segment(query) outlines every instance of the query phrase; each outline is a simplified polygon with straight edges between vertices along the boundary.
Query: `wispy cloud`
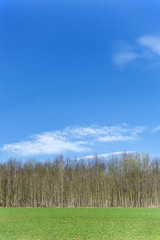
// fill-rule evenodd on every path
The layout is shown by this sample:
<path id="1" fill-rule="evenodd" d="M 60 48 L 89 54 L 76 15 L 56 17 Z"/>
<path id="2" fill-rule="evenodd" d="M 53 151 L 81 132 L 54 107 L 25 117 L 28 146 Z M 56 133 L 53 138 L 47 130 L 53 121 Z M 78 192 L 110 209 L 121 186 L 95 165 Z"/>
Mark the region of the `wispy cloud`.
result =
<path id="1" fill-rule="evenodd" d="M 152 35 L 150 36 L 143 36 L 138 39 L 138 43 L 144 47 L 148 48 L 151 51 L 157 55 L 160 56 L 160 36 Z"/>
<path id="2" fill-rule="evenodd" d="M 127 44 L 127 43 L 118 42 L 114 45 L 116 45 L 116 48 L 118 48 L 113 55 L 113 60 L 114 64 L 121 67 L 121 66 L 125 66 L 127 63 L 137 60 L 139 58 L 139 54 L 137 53 L 133 47 L 133 46 Z"/>
<path id="3" fill-rule="evenodd" d="M 118 52 L 114 57 L 114 63 L 117 65 L 122 66 L 123 64 L 123 66 L 128 63 L 133 61 L 139 58 L 139 55 L 137 53 L 130 51 L 124 51 L 126 52 L 121 51 L 123 52 Z"/>
<path id="4" fill-rule="evenodd" d="M 140 133 L 144 131 L 144 127 L 129 127 L 126 125 L 119 126 L 101 126 L 79 127 L 68 127 L 60 131 L 56 131 L 46 132 L 39 134 L 32 135 L 28 140 L 15 143 L 7 144 L 3 145 L 2 150 L 6 152 L 13 153 L 19 156 L 28 156 L 39 155 L 56 154 L 63 153 L 69 151 L 77 153 L 82 152 L 88 152 L 92 150 L 92 146 L 96 143 L 113 142 L 132 141 L 138 139 Z"/>
<path id="5" fill-rule="evenodd" d="M 29 141 L 22 141 L 15 143 L 9 144 L 5 144 L 2 148 L 3 151 L 11 152 L 21 156 L 41 155 L 46 154 L 51 154 L 62 153 L 68 150 L 75 152 L 81 152 L 86 151 L 89 149 L 83 145 L 86 145 L 86 142 L 78 141 L 71 141 L 64 136 L 63 135 L 63 131 L 62 134 L 61 134 L 57 132 L 46 132 L 44 133 L 38 134 L 31 136 Z"/>
<path id="6" fill-rule="evenodd" d="M 133 151 L 127 151 L 123 152 L 114 152 L 101 154 L 96 155 L 100 158 L 104 158 L 114 156 L 120 156 L 125 153 L 126 154 L 132 154 L 136 152 Z M 83 160 L 88 159 L 94 159 L 95 157 L 95 155 L 91 155 L 89 156 L 85 156 L 78 159 L 83 159 L 81 160 L 85 159 Z"/>
<path id="7" fill-rule="evenodd" d="M 160 125 L 159 125 L 155 127 L 154 127 L 152 131 L 153 132 L 155 132 L 160 131 Z"/>
<path id="8" fill-rule="evenodd" d="M 115 51 L 113 55 L 113 62 L 116 66 L 121 67 L 123 67 L 132 62 L 145 60 L 150 61 L 155 64 L 160 62 L 160 36 L 156 35 L 145 35 L 147 36 L 142 36 L 138 38 L 133 40 L 133 42 L 129 43 L 130 44 L 126 43 L 121 44 L 121 42 L 117 43 L 118 50 Z"/>

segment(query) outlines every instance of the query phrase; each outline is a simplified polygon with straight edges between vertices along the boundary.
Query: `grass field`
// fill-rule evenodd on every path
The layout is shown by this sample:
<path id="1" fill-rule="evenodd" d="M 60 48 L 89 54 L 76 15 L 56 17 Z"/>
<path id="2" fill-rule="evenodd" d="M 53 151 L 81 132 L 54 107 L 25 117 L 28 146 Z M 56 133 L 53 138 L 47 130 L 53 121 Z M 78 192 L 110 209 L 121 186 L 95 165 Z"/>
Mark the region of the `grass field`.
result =
<path id="1" fill-rule="evenodd" d="M 39 240 L 43 239 L 74 240 L 86 239 L 99 240 L 140 240 L 160 240 L 160 209 L 147 209 L 143 208 L 135 209 L 113 208 L 108 209 L 104 208 L 32 208 L 0 208 L 0 240 L 29 240 L 33 239 Z"/>

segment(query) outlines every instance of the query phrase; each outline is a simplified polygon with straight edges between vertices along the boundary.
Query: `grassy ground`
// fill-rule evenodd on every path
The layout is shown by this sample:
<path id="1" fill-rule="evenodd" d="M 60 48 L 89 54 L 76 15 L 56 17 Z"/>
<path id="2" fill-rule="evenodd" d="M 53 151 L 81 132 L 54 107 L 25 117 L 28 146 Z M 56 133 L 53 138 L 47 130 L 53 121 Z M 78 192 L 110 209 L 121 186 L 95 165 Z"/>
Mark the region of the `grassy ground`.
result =
<path id="1" fill-rule="evenodd" d="M 133 209 L 113 208 L 109 209 L 95 208 L 57 208 L 19 208 L 0 208 L 0 240 L 42 240 L 52 239 L 65 240 L 79 240 L 83 239 L 102 240 L 108 239 L 109 240 L 160 240 L 160 209 Z"/>

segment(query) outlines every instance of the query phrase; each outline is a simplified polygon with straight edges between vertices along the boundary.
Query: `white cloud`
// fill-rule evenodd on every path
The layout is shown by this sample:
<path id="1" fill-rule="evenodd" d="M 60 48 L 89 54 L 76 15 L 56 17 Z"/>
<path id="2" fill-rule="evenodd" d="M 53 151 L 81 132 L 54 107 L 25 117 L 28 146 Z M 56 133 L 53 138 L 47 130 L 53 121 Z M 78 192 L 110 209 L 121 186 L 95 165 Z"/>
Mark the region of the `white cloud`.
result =
<path id="1" fill-rule="evenodd" d="M 120 156 L 125 153 L 126 154 L 131 154 L 136 152 L 133 151 L 127 151 L 123 152 L 114 152 L 102 154 L 100 154 L 96 155 L 100 158 L 104 158 L 112 156 Z M 83 160 L 88 159 L 94 159 L 95 157 L 95 155 L 91 155 L 89 156 L 85 156 L 78 159 L 81 159 Z"/>
<path id="2" fill-rule="evenodd" d="M 107 142 L 122 141 L 126 141 L 133 140 L 135 139 L 131 136 L 125 136 L 119 135 L 121 136 L 109 136 L 99 137 L 99 141 L 103 142 Z"/>
<path id="3" fill-rule="evenodd" d="M 147 60 L 149 65 L 151 61 L 152 63 L 153 64 L 159 66 L 160 58 L 160 36 L 156 35 L 145 35 L 147 36 L 142 36 L 137 39 L 134 39 L 132 43 L 129 45 L 126 43 L 117 42 L 116 47 L 118 47 L 118 48 L 117 52 L 116 50 L 113 56 L 113 63 L 118 66 L 121 67 L 123 67 L 132 62 L 143 60 Z M 157 63 L 158 61 L 158 65 Z"/>
<path id="4" fill-rule="evenodd" d="M 27 141 L 22 141 L 17 143 L 9 144 L 5 144 L 2 149 L 5 151 L 12 152 L 18 155 L 27 156 L 33 155 L 50 154 L 62 153 L 68 150 L 75 152 L 82 152 L 87 150 L 89 149 L 83 145 L 87 143 L 86 142 L 80 141 L 72 142 L 67 139 L 59 134 L 56 134 L 56 132 L 44 132 L 46 133 L 38 134 L 31 136 L 31 140 Z"/>
<path id="5" fill-rule="evenodd" d="M 130 62 L 131 62 L 139 58 L 139 56 L 136 52 L 130 51 L 126 50 L 128 51 L 125 51 L 117 52 L 114 56 L 113 60 L 115 64 L 119 66 L 123 66 Z"/>
<path id="6" fill-rule="evenodd" d="M 16 154 L 20 156 L 28 156 L 39 155 L 56 154 L 63 153 L 67 151 L 76 152 L 74 153 L 91 151 L 91 146 L 98 142 L 117 142 L 134 140 L 138 139 L 138 134 L 144 131 L 144 127 L 137 127 L 131 128 L 126 125 L 120 126 L 104 126 L 76 127 L 68 127 L 63 130 L 59 131 L 44 132 L 40 134 L 36 134 L 30 137 L 30 140 L 25 141 L 21 141 L 16 143 L 7 144 L 3 145 L 2 150 L 7 152 Z"/>
<path id="7" fill-rule="evenodd" d="M 144 47 L 148 48 L 151 51 L 160 56 L 160 36 L 154 36 L 150 35 L 152 36 L 144 36 L 138 39 L 138 43 Z"/>
<path id="8" fill-rule="evenodd" d="M 160 125 L 159 125 L 155 127 L 154 127 L 152 131 L 153 132 L 155 132 L 160 131 Z"/>

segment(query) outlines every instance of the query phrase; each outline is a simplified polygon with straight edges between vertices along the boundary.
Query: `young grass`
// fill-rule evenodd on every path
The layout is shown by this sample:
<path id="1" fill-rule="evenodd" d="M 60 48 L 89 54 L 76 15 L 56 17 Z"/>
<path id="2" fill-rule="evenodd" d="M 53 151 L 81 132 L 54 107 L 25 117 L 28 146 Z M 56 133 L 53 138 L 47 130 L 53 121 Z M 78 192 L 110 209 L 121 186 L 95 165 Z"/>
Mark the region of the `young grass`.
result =
<path id="1" fill-rule="evenodd" d="M 101 240 L 160 240 L 160 209 L 130 208 L 109 208 L 111 209 L 103 208 L 0 208 L 0 240 L 45 240 L 49 239 L 68 240 L 80 240 L 84 239 Z"/>

